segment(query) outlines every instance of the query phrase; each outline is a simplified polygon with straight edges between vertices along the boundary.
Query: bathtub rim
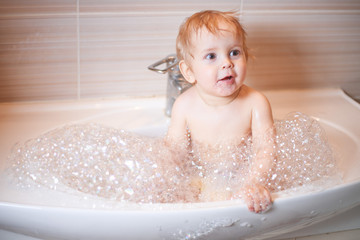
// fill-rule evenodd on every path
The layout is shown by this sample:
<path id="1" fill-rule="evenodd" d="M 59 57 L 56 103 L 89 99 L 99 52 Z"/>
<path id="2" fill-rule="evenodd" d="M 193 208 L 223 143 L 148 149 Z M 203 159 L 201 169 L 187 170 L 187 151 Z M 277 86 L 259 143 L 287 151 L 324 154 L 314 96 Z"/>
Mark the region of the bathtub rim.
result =
<path id="1" fill-rule="evenodd" d="M 115 212 L 163 212 L 186 211 L 191 211 L 215 209 L 220 209 L 226 207 L 246 207 L 244 201 L 241 199 L 237 199 L 233 200 L 219 201 L 210 202 L 188 203 L 146 203 L 140 204 L 141 208 L 131 208 L 131 205 L 138 206 L 138 203 L 125 203 L 119 208 L 96 208 L 85 207 L 57 206 L 46 205 L 28 204 L 4 201 L 0 201 L 0 207 L 32 208 L 37 209 L 45 210 L 56 209 L 65 209 L 72 210 L 77 209 L 82 211 Z M 329 188 L 302 193 L 290 194 L 280 192 L 272 193 L 273 201 L 279 204 L 285 201 L 290 201 L 296 199 L 300 197 L 307 198 L 311 196 L 318 195 L 325 193 L 329 193 L 333 191 L 337 191 L 340 189 L 349 188 L 360 187 L 360 178 L 355 181 L 345 183 L 341 183 Z M 130 207 L 130 208 L 125 209 L 122 207 Z M 359 203 L 360 205 L 360 198 Z"/>
<path id="2" fill-rule="evenodd" d="M 83 233 L 81 229 L 87 229 L 88 226 L 94 225 L 90 232 L 97 233 L 97 230 L 104 231 L 100 229 L 110 223 L 106 228 L 115 231 L 113 234 L 121 234 L 122 230 L 116 230 L 120 226 L 126 226 L 133 227 L 134 222 L 146 222 L 154 216 L 157 216 L 150 225 L 152 230 L 146 229 L 151 232 L 157 231 L 155 226 L 167 223 L 171 218 L 179 218 L 171 220 L 170 228 L 165 228 L 165 233 L 173 232 L 179 222 L 183 222 L 189 220 L 194 216 L 196 220 L 191 220 L 190 229 L 196 227 L 199 222 L 202 223 L 208 219 L 221 219 L 225 216 L 232 215 L 228 218 L 236 223 L 235 226 L 229 225 L 235 227 L 236 231 L 243 231 L 243 226 L 238 221 L 250 224 L 250 228 L 260 228 L 259 236 L 273 237 L 298 230 L 326 220 L 356 207 L 360 205 L 360 200 L 353 197 L 342 201 L 341 194 L 332 194 L 338 187 L 314 193 L 280 199 L 276 200 L 272 209 L 264 214 L 257 214 L 249 212 L 245 204 L 234 205 L 230 206 L 223 206 L 216 208 L 206 208 L 184 209 L 153 211 L 142 211 L 126 210 L 128 211 L 71 208 L 50 207 L 0 203 L 0 210 L 6 212 L 2 217 L 0 214 L 0 221 L 1 229 L 12 232 L 23 234 L 27 236 L 43 236 L 33 227 L 37 224 L 25 220 L 39 215 L 39 219 L 34 222 L 44 223 L 53 222 L 61 225 L 56 227 L 57 231 L 62 230 L 61 235 L 73 236 L 74 232 L 84 237 L 91 233 Z M 277 219 L 281 216 L 289 216 L 293 214 L 297 216 L 294 221 L 301 225 L 292 225 L 292 223 L 287 223 L 284 225 L 276 225 L 271 221 Z M 360 182 L 349 184 L 341 188 L 341 193 L 348 194 L 350 191 L 352 196 L 356 196 L 360 193 L 359 189 Z M 340 205 L 343 206 L 332 211 L 334 205 Z M 78 223 L 76 228 L 69 222 Z M 26 217 L 18 221 L 21 216 Z M 141 239 L 150 239 L 143 236 Z M 79 222 L 84 216 L 85 220 Z M 85 218 L 91 216 L 91 220 Z M 267 229 L 264 233 L 263 228 Z M 264 219 L 268 219 L 264 223 Z"/>

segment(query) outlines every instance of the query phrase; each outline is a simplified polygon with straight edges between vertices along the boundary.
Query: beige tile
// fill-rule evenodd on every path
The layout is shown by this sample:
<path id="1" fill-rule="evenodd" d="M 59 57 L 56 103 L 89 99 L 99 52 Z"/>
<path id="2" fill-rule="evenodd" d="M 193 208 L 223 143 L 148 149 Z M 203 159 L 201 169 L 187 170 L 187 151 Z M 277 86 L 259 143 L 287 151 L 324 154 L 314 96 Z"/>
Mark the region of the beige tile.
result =
<path id="1" fill-rule="evenodd" d="M 26 44 L 33 43 L 47 43 L 68 42 L 72 42 L 76 41 L 77 30 L 76 29 L 76 16 L 47 16 L 45 17 L 39 16 L 36 17 L 28 18 L 0 19 L 0 44 L 15 44 L 19 47 L 27 48 Z"/>
<path id="2" fill-rule="evenodd" d="M 195 1 L 191 0 L 174 1 L 162 0 L 153 1 L 143 0 L 130 1 L 126 0 L 104 0 L 100 1 L 96 0 L 81 0 L 80 3 L 80 13 L 115 13 L 125 15 L 131 14 L 132 15 L 142 15 L 155 12 L 161 15 L 170 15 L 174 13 L 184 12 L 189 13 L 203 10 L 208 9 L 225 10 L 229 10 L 240 9 L 241 0 L 226 0 L 222 1 L 214 0 L 199 0 Z"/>
<path id="3" fill-rule="evenodd" d="M 176 37 L 179 25 L 180 25 L 184 18 L 182 15 L 164 16 L 153 15 L 135 16 L 128 16 L 106 15 L 87 16 L 80 16 L 80 38 L 81 42 L 99 41 L 108 42 L 118 41 L 118 45 L 124 40 L 139 41 L 149 39 L 167 40 L 171 39 L 173 41 Z"/>
<path id="4" fill-rule="evenodd" d="M 1 46 L 0 51 L 0 73 L 1 77 L 0 86 L 0 101 L 13 101 L 40 100 L 61 99 L 76 98 L 77 94 L 76 85 L 76 53 L 74 44 L 65 43 L 47 44 L 28 44 L 19 48 L 13 45 Z M 8 47 L 7 50 L 3 48 Z"/>
<path id="5" fill-rule="evenodd" d="M 357 0 L 305 0 L 299 1 L 277 0 L 243 0 L 243 7 L 244 11 L 276 11 L 280 10 L 301 11 L 308 11 L 338 10 L 336 11 L 343 10 L 360 10 L 360 2 Z"/>
<path id="6" fill-rule="evenodd" d="M 50 15 L 59 14 L 63 15 L 67 14 L 76 13 L 76 4 L 77 0 L 30 0 L 32 1 L 24 0 L 1 0 L 0 9 L 0 18 L 14 17 L 21 18 L 25 18 L 30 16 L 41 15 Z"/>
<path id="7" fill-rule="evenodd" d="M 53 15 L 39 15 L 34 13 L 32 8 L 23 7 L 21 11 L 26 10 L 31 15 L 12 15 L 4 18 L 0 18 L 0 101 L 21 101 L 62 99 L 77 98 L 77 46 L 76 17 L 69 14 L 62 16 L 57 14 Z M 20 9 L 7 3 L 1 7 L 2 11 L 6 8 L 8 12 L 16 13 Z M 34 1 L 34 8 L 42 1 Z"/>
<path id="8" fill-rule="evenodd" d="M 165 94 L 166 77 L 149 71 L 147 67 L 154 62 L 170 54 L 175 52 L 175 40 L 178 26 L 183 19 L 182 16 L 142 16 L 140 17 L 132 16 L 101 15 L 96 17 L 90 16 L 81 16 L 80 21 L 80 53 L 81 59 L 80 65 L 81 73 L 81 97 L 87 97 L 116 96 L 147 96 Z"/>
<path id="9" fill-rule="evenodd" d="M 333 15 L 335 14 L 291 13 L 284 12 L 275 14 L 269 13 L 245 12 L 243 18 L 243 23 L 246 27 L 248 34 L 248 42 L 253 54 L 257 58 L 253 61 L 250 60 L 248 78 L 251 85 L 264 89 L 275 88 L 296 88 L 319 87 L 329 87 L 340 86 L 349 82 L 359 82 L 360 68 L 360 15 L 351 13 Z"/>

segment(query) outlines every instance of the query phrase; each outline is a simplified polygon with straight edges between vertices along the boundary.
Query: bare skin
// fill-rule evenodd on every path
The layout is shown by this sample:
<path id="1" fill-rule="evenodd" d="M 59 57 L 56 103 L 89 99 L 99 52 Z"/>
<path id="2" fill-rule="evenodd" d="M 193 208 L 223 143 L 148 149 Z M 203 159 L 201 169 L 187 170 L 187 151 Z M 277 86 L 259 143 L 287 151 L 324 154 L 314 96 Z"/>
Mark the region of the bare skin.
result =
<path id="1" fill-rule="evenodd" d="M 210 145 L 214 145 L 224 142 L 236 142 L 242 136 L 250 134 L 255 138 L 262 135 L 273 126 L 273 119 L 270 104 L 264 95 L 244 84 L 246 72 L 246 60 L 242 53 L 239 39 L 232 31 L 231 25 L 221 24 L 220 34 L 214 35 L 204 28 L 192 37 L 192 57 L 189 62 L 181 61 L 179 66 L 182 73 L 188 82 L 192 83 L 193 87 L 180 96 L 174 104 L 171 122 L 167 137 L 170 141 L 177 142 L 187 141 L 186 136 L 187 129 L 190 130 L 192 140 Z M 266 187 L 257 182 L 254 176 L 247 180 L 246 189 L 240 189 L 248 206 L 249 210 L 256 212 L 261 212 L 267 209 L 271 204 L 271 196 Z M 270 169 L 271 161 L 265 158 L 256 159 L 252 167 L 259 172 Z"/>

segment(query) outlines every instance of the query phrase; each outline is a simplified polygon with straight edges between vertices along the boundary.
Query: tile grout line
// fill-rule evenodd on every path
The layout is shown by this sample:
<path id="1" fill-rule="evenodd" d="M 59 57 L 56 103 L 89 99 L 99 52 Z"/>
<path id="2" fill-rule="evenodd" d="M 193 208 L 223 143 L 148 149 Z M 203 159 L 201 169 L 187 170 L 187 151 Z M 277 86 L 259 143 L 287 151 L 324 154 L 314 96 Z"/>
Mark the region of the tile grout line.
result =
<path id="1" fill-rule="evenodd" d="M 246 13 L 257 14 L 274 14 L 272 13 L 281 14 L 345 14 L 343 15 L 350 14 L 359 14 L 360 10 L 354 9 L 356 10 L 339 9 L 341 10 L 314 10 L 310 9 L 296 10 L 283 10 L 279 9 L 261 10 L 253 10 L 249 9 L 251 10 L 246 10 Z M 77 11 L 76 16 L 136 16 L 142 16 L 147 15 L 154 16 L 152 15 L 161 16 L 174 16 L 174 14 L 181 15 L 185 15 L 192 14 L 192 11 L 176 11 L 164 12 L 149 11 L 145 12 L 141 11 L 116 12 L 106 11 L 104 12 L 87 12 L 81 13 Z M 45 17 L 53 17 L 72 16 L 75 14 L 71 13 L 50 13 L 52 14 L 44 13 L 38 13 L 34 14 L 4 14 L 0 16 L 0 19 L 8 19 L 19 18 L 24 17 L 22 18 Z M 240 13 L 244 14 L 243 7 L 243 1 L 240 1 Z"/>
<path id="2" fill-rule="evenodd" d="M 77 37 L 76 42 L 77 40 L 77 99 L 80 100 L 81 96 L 81 84 L 80 67 L 80 33 L 79 16 L 79 1 L 81 0 L 77 0 L 76 13 Z"/>

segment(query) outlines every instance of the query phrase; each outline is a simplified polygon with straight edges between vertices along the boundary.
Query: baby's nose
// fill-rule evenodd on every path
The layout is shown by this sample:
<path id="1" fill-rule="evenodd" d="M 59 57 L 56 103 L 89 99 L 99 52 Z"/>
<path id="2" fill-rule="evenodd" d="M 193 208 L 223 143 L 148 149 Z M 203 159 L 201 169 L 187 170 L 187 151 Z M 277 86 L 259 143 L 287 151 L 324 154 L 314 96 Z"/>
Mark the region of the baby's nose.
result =
<path id="1" fill-rule="evenodd" d="M 225 59 L 224 60 L 224 61 L 222 65 L 222 69 L 232 68 L 233 66 L 232 62 L 227 58 Z"/>

